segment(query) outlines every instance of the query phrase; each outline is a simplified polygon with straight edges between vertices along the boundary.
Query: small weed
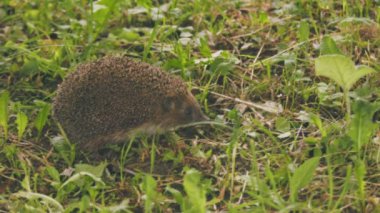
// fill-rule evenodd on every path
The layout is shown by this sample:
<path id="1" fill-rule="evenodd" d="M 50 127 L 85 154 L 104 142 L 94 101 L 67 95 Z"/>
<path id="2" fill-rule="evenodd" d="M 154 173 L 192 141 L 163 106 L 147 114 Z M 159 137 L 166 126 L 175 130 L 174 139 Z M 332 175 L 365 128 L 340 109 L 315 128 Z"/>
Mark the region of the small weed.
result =
<path id="1" fill-rule="evenodd" d="M 343 89 L 346 108 L 346 114 L 347 122 L 351 121 L 350 120 L 351 112 L 351 103 L 349 95 L 349 92 L 352 87 L 358 80 L 366 75 L 376 72 L 372 68 L 362 65 L 356 68 L 351 60 L 345 56 L 341 55 L 324 55 L 317 58 L 315 63 L 316 69 L 316 74 L 324 76 L 329 78 L 333 80 Z"/>

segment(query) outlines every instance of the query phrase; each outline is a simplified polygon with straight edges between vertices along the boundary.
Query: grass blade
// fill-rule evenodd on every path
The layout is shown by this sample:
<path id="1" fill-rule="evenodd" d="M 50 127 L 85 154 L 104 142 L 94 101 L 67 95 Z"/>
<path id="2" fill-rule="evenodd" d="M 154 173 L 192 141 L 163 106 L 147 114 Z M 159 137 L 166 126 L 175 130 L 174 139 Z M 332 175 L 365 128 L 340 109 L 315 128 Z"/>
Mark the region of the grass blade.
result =
<path id="1" fill-rule="evenodd" d="M 0 124 L 3 128 L 4 133 L 4 137 L 5 141 L 7 140 L 8 136 L 8 110 L 9 96 L 9 92 L 7 91 L 5 91 L 1 93 L 0 98 Z"/>
<path id="2" fill-rule="evenodd" d="M 27 126 L 28 122 L 28 118 L 25 113 L 24 113 L 21 111 L 20 110 L 17 114 L 16 122 L 17 126 L 18 134 L 18 139 L 20 142 Z"/>

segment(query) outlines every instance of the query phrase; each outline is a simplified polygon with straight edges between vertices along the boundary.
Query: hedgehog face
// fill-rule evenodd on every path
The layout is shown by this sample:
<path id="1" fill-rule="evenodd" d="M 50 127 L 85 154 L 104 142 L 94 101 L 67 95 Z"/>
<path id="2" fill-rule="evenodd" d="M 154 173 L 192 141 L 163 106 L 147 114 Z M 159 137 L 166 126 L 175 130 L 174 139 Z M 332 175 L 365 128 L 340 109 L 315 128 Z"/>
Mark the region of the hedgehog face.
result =
<path id="1" fill-rule="evenodd" d="M 170 97 L 166 98 L 166 99 L 162 105 L 162 109 L 161 117 L 159 122 L 162 129 L 168 129 L 179 126 L 184 125 L 191 123 L 209 120 L 209 118 L 203 114 L 201 110 L 199 105 L 192 94 L 189 91 L 188 94 L 183 96 L 177 97 Z"/>

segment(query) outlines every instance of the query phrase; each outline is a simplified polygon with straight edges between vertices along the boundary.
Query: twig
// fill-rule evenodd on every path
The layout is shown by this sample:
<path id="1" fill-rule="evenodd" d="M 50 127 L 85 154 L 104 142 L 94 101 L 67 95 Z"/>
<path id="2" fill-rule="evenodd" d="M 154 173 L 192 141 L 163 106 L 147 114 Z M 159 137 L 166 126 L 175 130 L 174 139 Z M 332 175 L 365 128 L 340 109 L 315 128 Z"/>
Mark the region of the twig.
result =
<path id="1" fill-rule="evenodd" d="M 264 43 L 260 48 L 259 51 L 256 56 L 253 62 L 253 64 L 257 64 L 256 63 L 259 57 L 260 56 L 263 49 L 265 45 Z M 251 72 L 250 79 L 252 80 L 253 79 L 254 71 L 254 67 L 253 67 Z"/>
<path id="2" fill-rule="evenodd" d="M 238 103 L 241 103 L 254 108 L 260 109 L 267 112 L 277 114 L 280 112 L 278 110 L 274 110 L 261 104 L 258 104 L 251 102 L 239 99 L 240 98 L 235 98 L 218 93 L 210 91 L 209 92 L 209 93 L 223 98 L 231 100 Z"/>

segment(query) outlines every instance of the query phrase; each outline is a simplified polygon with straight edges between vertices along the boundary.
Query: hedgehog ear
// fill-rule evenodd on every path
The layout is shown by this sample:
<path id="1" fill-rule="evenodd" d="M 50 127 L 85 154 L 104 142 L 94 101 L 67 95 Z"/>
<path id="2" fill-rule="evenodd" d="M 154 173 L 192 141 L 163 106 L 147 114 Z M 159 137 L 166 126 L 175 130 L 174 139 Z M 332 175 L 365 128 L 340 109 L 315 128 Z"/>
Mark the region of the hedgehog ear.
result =
<path id="1" fill-rule="evenodd" d="M 176 107 L 176 99 L 173 97 L 167 97 L 162 104 L 162 107 L 164 112 L 168 112 L 173 111 Z"/>
<path id="2" fill-rule="evenodd" d="M 201 91 L 199 89 L 193 88 L 190 90 L 190 95 L 191 93 L 194 97 L 195 96 L 201 93 Z"/>

